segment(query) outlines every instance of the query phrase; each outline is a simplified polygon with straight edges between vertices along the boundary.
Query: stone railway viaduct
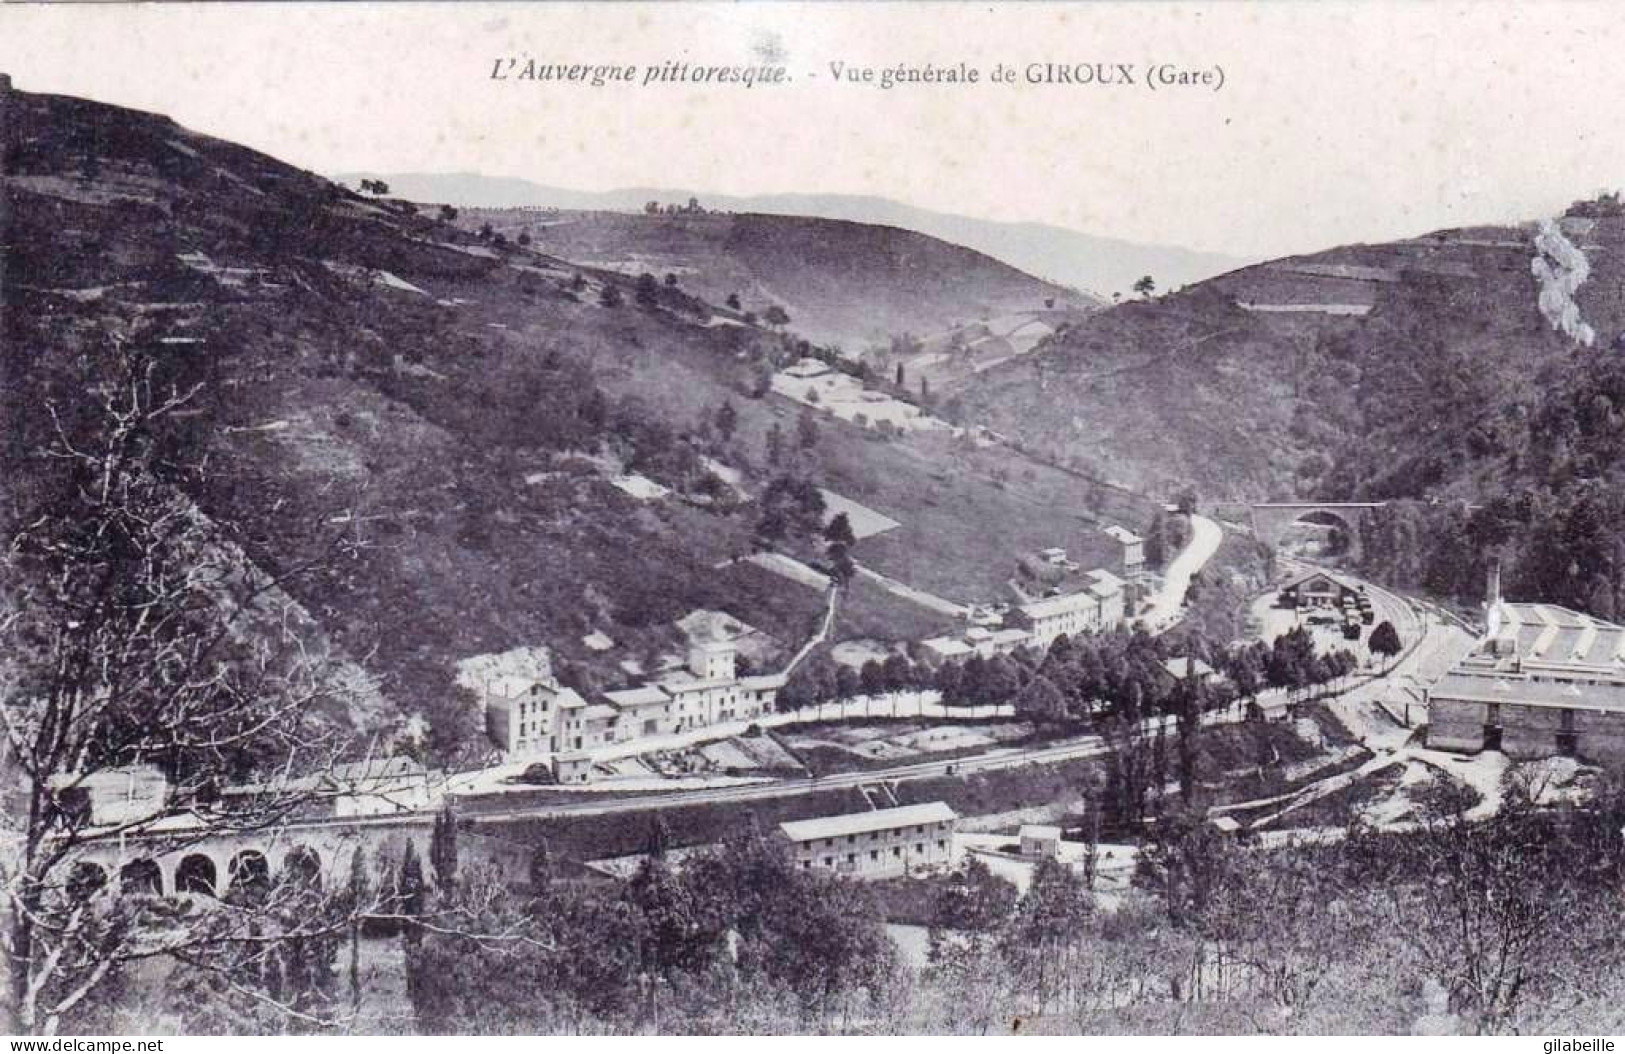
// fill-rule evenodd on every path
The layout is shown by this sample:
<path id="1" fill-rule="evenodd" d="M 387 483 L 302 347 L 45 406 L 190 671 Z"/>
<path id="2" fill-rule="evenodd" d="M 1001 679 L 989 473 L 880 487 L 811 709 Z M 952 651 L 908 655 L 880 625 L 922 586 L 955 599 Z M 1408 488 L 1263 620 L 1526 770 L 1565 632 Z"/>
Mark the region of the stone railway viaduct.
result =
<path id="1" fill-rule="evenodd" d="M 97 883 L 116 881 L 124 892 L 165 896 L 189 893 L 223 897 L 236 884 L 295 874 L 328 885 L 347 880 L 355 850 L 363 850 L 368 860 L 400 860 L 409 841 L 425 859 L 436 813 L 429 810 L 394 814 L 296 821 L 274 829 L 192 833 L 183 828 L 91 837 L 75 848 L 73 870 L 76 880 Z M 529 847 L 459 826 L 458 849 L 463 866 L 492 863 L 510 875 L 523 875 L 529 861 Z"/>
<path id="2" fill-rule="evenodd" d="M 1277 550 L 1292 526 L 1316 515 L 1337 520 L 1345 529 L 1349 539 L 1350 555 L 1357 560 L 1361 549 L 1361 531 L 1370 512 L 1385 507 L 1385 502 L 1214 502 L 1215 515 L 1234 521 L 1251 523 L 1254 537 Z"/>

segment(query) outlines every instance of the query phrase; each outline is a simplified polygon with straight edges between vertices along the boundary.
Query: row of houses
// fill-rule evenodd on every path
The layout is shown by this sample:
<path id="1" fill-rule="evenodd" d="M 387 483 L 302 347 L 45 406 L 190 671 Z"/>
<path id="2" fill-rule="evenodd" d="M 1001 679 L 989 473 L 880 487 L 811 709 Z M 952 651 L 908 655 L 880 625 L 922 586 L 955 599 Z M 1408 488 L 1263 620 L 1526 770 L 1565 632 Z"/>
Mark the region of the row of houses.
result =
<path id="1" fill-rule="evenodd" d="M 506 679 L 487 686 L 484 697 L 486 730 L 491 741 L 512 759 L 553 755 L 561 782 L 586 781 L 594 751 L 612 745 L 729 722 L 754 720 L 770 712 L 786 678 L 779 674 L 738 676 L 736 643 L 713 638 L 690 641 L 686 665 L 633 688 L 604 692 L 599 700 L 591 702 L 552 679 Z"/>

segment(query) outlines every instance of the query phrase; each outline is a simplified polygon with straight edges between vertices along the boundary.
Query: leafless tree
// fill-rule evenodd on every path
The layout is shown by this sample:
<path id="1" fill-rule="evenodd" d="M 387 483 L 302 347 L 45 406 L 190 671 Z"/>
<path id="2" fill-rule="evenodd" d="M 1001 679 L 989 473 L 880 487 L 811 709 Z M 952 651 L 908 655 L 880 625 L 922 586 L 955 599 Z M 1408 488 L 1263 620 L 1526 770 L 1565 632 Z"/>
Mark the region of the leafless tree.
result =
<path id="1" fill-rule="evenodd" d="M 1596 823 L 1571 822 L 1509 803 L 1493 825 L 1472 824 L 1466 818 L 1466 798 L 1429 809 L 1417 836 L 1396 842 L 1395 879 L 1383 882 L 1398 932 L 1448 995 L 1450 1011 L 1478 1034 L 1529 1031 L 1563 1021 L 1565 1012 L 1611 983 L 1621 952 L 1618 848 L 1587 842 L 1596 830 Z"/>
<path id="2" fill-rule="evenodd" d="M 273 830 L 316 803 L 322 781 L 311 779 L 345 747 L 328 656 L 313 644 L 308 618 L 282 587 L 309 564 L 268 575 L 188 497 L 185 483 L 202 472 L 193 451 L 174 441 L 176 419 L 198 399 L 199 387 L 168 381 L 162 359 L 127 340 L 109 348 L 90 396 L 95 412 L 72 423 L 47 406 L 55 433 L 35 460 L 50 477 L 43 499 L 6 524 L 0 560 L 0 791 L 8 802 L 0 856 L 0 908 L 8 982 L 4 1028 L 14 1033 L 51 1033 L 132 963 L 163 956 L 190 963 L 234 963 L 229 985 L 242 988 L 243 968 L 285 949 L 288 941 L 342 932 L 345 922 L 296 882 L 271 882 L 269 892 L 213 903 L 121 896 L 117 874 L 89 871 L 81 855 L 108 840 L 139 838 L 153 857 L 223 833 Z M 81 803 L 97 778 L 132 763 L 155 766 L 168 778 L 168 801 L 100 825 Z M 221 794 L 223 786 L 252 780 L 254 793 Z M 204 954 L 229 945 L 234 955 Z"/>

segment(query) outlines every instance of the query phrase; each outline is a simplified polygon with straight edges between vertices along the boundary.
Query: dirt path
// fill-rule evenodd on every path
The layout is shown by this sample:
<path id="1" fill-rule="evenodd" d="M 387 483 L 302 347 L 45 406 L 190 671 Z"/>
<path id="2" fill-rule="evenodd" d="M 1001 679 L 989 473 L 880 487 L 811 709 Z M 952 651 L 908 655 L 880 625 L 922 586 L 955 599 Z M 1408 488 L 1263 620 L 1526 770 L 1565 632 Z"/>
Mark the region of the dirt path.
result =
<path id="1" fill-rule="evenodd" d="M 833 629 L 837 613 L 839 598 L 839 590 L 832 588 L 828 590 L 826 611 L 817 631 L 801 648 L 782 671 L 787 678 L 808 654 L 828 638 Z"/>

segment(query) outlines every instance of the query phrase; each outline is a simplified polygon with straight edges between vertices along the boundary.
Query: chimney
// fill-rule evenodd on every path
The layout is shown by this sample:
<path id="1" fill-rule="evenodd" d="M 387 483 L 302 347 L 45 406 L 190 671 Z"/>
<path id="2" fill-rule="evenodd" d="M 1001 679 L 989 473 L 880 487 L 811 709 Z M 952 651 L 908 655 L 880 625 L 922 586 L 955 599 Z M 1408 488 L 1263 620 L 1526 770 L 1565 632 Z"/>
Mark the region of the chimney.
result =
<path id="1" fill-rule="evenodd" d="M 1486 617 L 1486 639 L 1493 642 L 1498 636 L 1501 628 L 1501 602 L 1500 561 L 1497 557 L 1492 563 L 1487 576 L 1485 607 Z"/>

